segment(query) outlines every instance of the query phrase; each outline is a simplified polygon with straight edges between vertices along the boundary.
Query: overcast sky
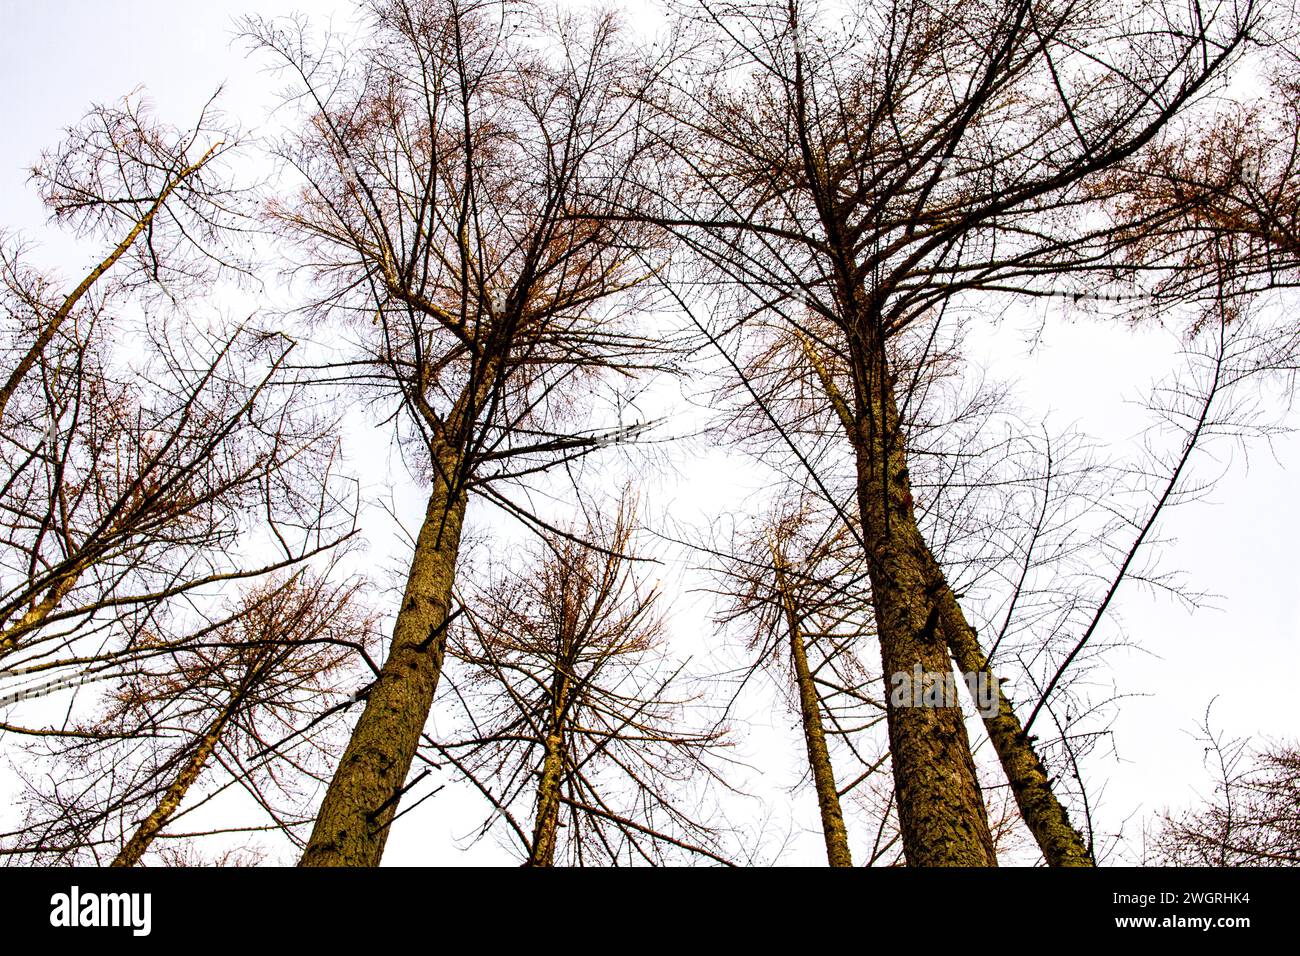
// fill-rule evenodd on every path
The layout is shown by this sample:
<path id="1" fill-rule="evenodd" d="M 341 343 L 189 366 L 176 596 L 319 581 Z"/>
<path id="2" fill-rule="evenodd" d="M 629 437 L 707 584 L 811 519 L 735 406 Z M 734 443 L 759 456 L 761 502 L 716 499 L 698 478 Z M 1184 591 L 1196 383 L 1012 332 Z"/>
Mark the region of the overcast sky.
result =
<path id="1" fill-rule="evenodd" d="M 1213 697 L 1218 724 L 1233 734 L 1293 735 L 1300 659 L 1300 575 L 1293 547 L 1300 538 L 1300 512 L 1294 476 L 1300 466 L 1300 441 L 1287 437 L 1269 448 L 1253 447 L 1248 461 L 1229 446 L 1216 446 L 1196 463 L 1197 476 L 1223 475 L 1208 500 L 1170 512 L 1161 530 L 1177 544 L 1167 554 L 1195 589 L 1217 593 L 1216 607 L 1192 611 L 1134 588 L 1122 590 L 1115 609 L 1138 648 L 1110 655 L 1108 672 L 1119 693 L 1135 695 L 1121 704 L 1114 728 L 1114 755 L 1094 757 L 1089 768 L 1103 828 L 1112 830 L 1166 804 L 1181 805 L 1208 782 L 1191 732 Z M 273 128 L 274 86 L 233 42 L 232 18 L 251 11 L 268 16 L 300 8 L 319 18 L 350 9 L 346 3 L 220 0 L 181 4 L 159 0 L 0 0 L 0 214 L 0 227 L 37 242 L 32 259 L 68 278 L 102 252 L 74 245 L 49 226 L 25 171 L 92 103 L 110 101 L 142 85 L 164 119 L 184 126 L 218 86 L 225 85 L 224 107 L 248 129 Z M 1032 313 L 1017 313 L 975 345 L 1003 376 L 1018 380 L 1017 398 L 1032 415 L 1076 427 L 1122 447 L 1137 431 L 1132 407 L 1124 404 L 1169 367 L 1173 341 L 1165 332 L 1140 333 L 1081 317 L 1067 323 L 1049 312 L 1044 338 L 1031 353 L 1026 331 L 1045 315 L 1041 305 Z M 452 839 L 468 832 L 482 807 L 469 795 L 449 795 L 417 821 L 399 824 L 386 863 L 459 862 Z M 663 499 L 676 501 L 684 516 L 707 513 L 719 501 L 732 500 L 743 463 L 711 460 L 687 467 L 667 479 Z M 788 754 L 762 751 L 787 746 L 793 714 L 749 715 L 757 727 L 749 742 L 755 763 L 777 768 L 776 789 L 797 782 Z M 789 859 L 817 862 L 821 849 L 818 835 L 804 831 Z M 815 826 L 815 798 L 805 789 L 794 799 L 797 826 Z M 485 862 L 504 858 L 489 844 L 470 857 Z M 701 627 L 698 613 L 678 629 Z"/>

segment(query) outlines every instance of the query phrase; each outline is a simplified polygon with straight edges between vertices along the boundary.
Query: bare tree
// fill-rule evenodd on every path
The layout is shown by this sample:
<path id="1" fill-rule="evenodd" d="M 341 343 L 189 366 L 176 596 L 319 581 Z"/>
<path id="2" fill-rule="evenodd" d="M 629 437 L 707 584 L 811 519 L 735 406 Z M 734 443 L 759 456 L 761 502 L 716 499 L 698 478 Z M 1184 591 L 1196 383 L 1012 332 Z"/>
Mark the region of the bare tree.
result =
<path id="1" fill-rule="evenodd" d="M 809 498 L 763 522 L 752 534 L 736 536 L 726 553 L 716 552 L 717 592 L 723 601 L 718 623 L 743 633 L 754 666 L 767 668 L 800 718 L 808 771 L 817 799 L 828 862 L 831 866 L 853 866 L 842 799 L 888 768 L 888 754 L 871 752 L 870 730 L 883 724 L 884 702 L 880 678 L 862 660 L 858 650 L 874 636 L 860 549 L 834 513 L 819 513 Z M 877 835 L 870 862 L 875 863 L 898 839 L 882 836 L 889 828 L 887 810 L 874 822 Z M 833 748 L 853 769 L 840 785 L 832 755 Z"/>
<path id="2" fill-rule="evenodd" d="M 1294 80 L 1295 54 L 1277 52 L 1265 66 L 1266 76 L 1260 96 L 1200 110 L 1093 186 L 1110 203 L 1125 273 L 1146 280 L 1156 295 L 1172 298 L 1193 296 L 1215 301 L 1225 294 L 1236 297 L 1269 289 L 1294 288 L 1300 261 L 1300 208 L 1296 198 L 1300 175 L 1300 85 Z"/>
<path id="3" fill-rule="evenodd" d="M 58 283 L 27 264 L 26 249 L 7 243 L 2 264 L 3 337 L 12 344 L 0 409 L 0 702 L 5 743 L 29 745 L 20 770 L 36 781 L 37 768 L 59 766 L 68 747 L 84 771 L 85 794 L 51 774 L 52 792 L 25 829 L 5 840 L 10 855 L 97 859 L 113 838 L 106 829 L 155 799 L 128 848 L 118 843 L 124 863 L 138 860 L 211 760 L 242 702 L 232 698 L 192 735 L 184 755 L 152 749 L 198 712 L 194 700 L 215 691 L 197 679 L 200 658 L 217 668 L 211 641 L 253 621 L 289 584 L 258 591 L 258 582 L 336 550 L 356 532 L 333 422 L 285 366 L 296 342 L 285 333 L 205 314 L 209 293 L 228 277 L 248 277 L 251 261 L 230 251 L 244 240 L 240 195 L 223 164 L 233 140 L 210 105 L 189 132 L 165 127 L 134 94 L 119 107 L 96 107 L 34 171 L 56 221 L 72 226 L 86 242 L 106 236 L 116 245 L 68 294 L 52 293 Z M 124 695 L 105 725 L 89 716 L 106 695 Z M 196 683 L 155 668 L 186 658 Z M 359 633 L 333 651 L 350 659 L 365 637 Z M 251 588 L 249 603 L 238 611 L 228 607 L 231 593 Z M 151 684 L 134 699 L 124 688 L 134 681 Z M 153 722 L 165 713 L 180 721 L 163 729 Z M 134 770 L 116 762 L 126 751 L 137 761 Z"/>
<path id="4" fill-rule="evenodd" d="M 296 79 L 308 115 L 302 135 L 282 152 L 303 183 L 302 196 L 273 205 L 270 216 L 300 244 L 319 291 L 316 315 L 355 330 L 359 352 L 334 365 L 336 377 L 371 389 L 377 401 L 393 402 L 402 445 L 431 487 L 388 655 L 321 809 L 304 865 L 376 865 L 382 852 L 439 680 L 465 508 L 473 494 L 538 528 L 547 522 L 506 494 L 548 469 L 637 434 L 639 424 L 584 430 L 576 424 L 599 384 L 662 364 L 663 343 L 638 334 L 634 321 L 648 258 L 660 256 L 658 231 L 649 226 L 614 227 L 607 213 L 639 204 L 639 176 L 653 155 L 638 131 L 636 90 L 645 82 L 612 17 L 541 19 L 494 0 L 379 0 L 366 6 L 368 32 L 349 56 L 313 52 L 299 24 L 249 24 L 250 34 Z M 516 21 L 521 15 L 553 45 L 530 43 Z"/>
<path id="5" fill-rule="evenodd" d="M 1213 779 L 1213 792 L 1182 812 L 1167 810 L 1161 813 L 1144 851 L 1144 862 L 1151 865 L 1232 867 L 1245 866 L 1292 866 L 1300 864 L 1300 750 L 1286 741 L 1258 746 L 1245 739 L 1231 739 L 1210 725 L 1208 711 L 1197 738 L 1204 744 L 1205 764 Z"/>
<path id="6" fill-rule="evenodd" d="M 347 699 L 338 682 L 371 625 L 357 601 L 359 583 L 331 584 L 327 578 L 301 573 L 257 586 L 225 608 L 223 616 L 186 635 L 144 634 L 138 643 L 131 670 L 106 693 L 100 715 L 42 738 L 31 757 L 53 769 L 39 777 L 28 776 L 27 819 L 21 831 L 6 835 L 5 855 L 66 862 L 107 859 L 115 866 L 136 866 L 178 817 L 187 798 L 192 810 L 232 785 L 245 791 L 270 818 L 270 830 L 288 830 L 310 824 L 310 815 L 302 815 L 300 779 L 328 766 L 336 754 L 321 733 L 320 715 Z M 225 784 L 203 786 L 200 778 L 225 778 Z M 242 832 L 267 829 L 250 823 Z"/>
<path id="7" fill-rule="evenodd" d="M 102 659 L 83 656 L 79 643 L 98 642 L 132 615 L 149 615 L 188 592 L 238 577 L 254 577 L 321 552 L 349 533 L 348 518 L 339 515 L 330 468 L 337 451 L 328 423 L 306 405 L 300 389 L 277 387 L 291 342 L 247 330 L 159 331 L 139 370 L 125 367 L 105 344 L 110 317 L 90 317 L 70 327 L 74 337 L 53 346 L 37 368 L 41 391 L 10 408 L 29 419 L 6 422 L 4 453 L 11 470 L 0 492 L 6 540 L 1 551 L 0 654 L 8 676 L 50 675 L 59 668 Z M 260 561 L 240 561 L 235 544 L 264 532 L 282 556 Z M 262 512 L 268 525 L 259 529 L 246 516 Z"/>
<path id="8" fill-rule="evenodd" d="M 849 392 L 831 397 L 857 464 L 857 504 L 885 673 L 947 673 L 951 652 L 977 640 L 955 593 L 918 526 L 902 420 L 911 384 L 891 363 L 891 345 L 925 333 L 924 321 L 959 293 L 1063 294 L 1060 284 L 1107 261 L 1105 233 L 1090 226 L 1079 187 L 1090 177 L 1132 157 L 1236 60 L 1259 13 L 1253 5 L 1181 11 L 1150 2 L 1116 17 L 1089 3 L 869 3 L 832 25 L 808 3 L 726 4 L 705 1 L 685 9 L 699 36 L 697 51 L 662 98 L 670 122 L 664 134 L 699 183 L 689 203 L 667 201 L 658 221 L 674 228 L 712 265 L 715 275 L 745 290 L 738 321 L 760 314 L 802 330 L 815 349 L 847 370 Z M 888 709 L 892 758 L 904 845 L 910 864 L 991 865 L 995 855 L 961 713 L 957 708 L 892 708 Z M 1064 814 L 1027 736 L 1012 729 L 994 738 L 1023 815 L 1051 863 L 1088 865 L 1088 847 Z M 827 338 L 801 326 L 810 310 L 834 331 Z"/>
<path id="9" fill-rule="evenodd" d="M 187 134 L 154 123 L 138 102 L 119 109 L 96 109 L 36 171 L 55 214 L 91 236 L 123 226 L 130 234 L 70 295 L 51 298 L 52 281 L 26 265 L 16 247 L 4 255 L 5 336 L 31 345 L 15 354 L 0 422 L 0 458 L 6 466 L 0 488 L 0 695 L 6 705 L 121 675 L 137 649 L 137 634 L 164 628 L 227 581 L 255 578 L 325 553 L 352 533 L 351 516 L 334 472 L 338 449 L 332 423 L 284 371 L 294 341 L 281 333 L 203 315 L 190 299 L 230 270 L 244 268 L 225 251 L 239 220 L 229 204 L 236 193 L 215 165 L 225 148 L 214 144 L 196 163 L 186 160 L 197 138 L 210 132 L 210 112 Z M 34 729 L 5 724 L 10 734 Z"/>
<path id="10" fill-rule="evenodd" d="M 57 149 L 44 155 L 31 173 L 55 219 L 88 238 L 109 238 L 113 248 L 66 294 L 53 293 L 53 282 L 23 267 L 19 250 L 7 244 L 0 258 L 6 312 L 14 325 L 6 330 L 13 360 L 0 387 L 0 421 L 9 404 L 71 315 L 95 292 L 103 299 L 147 283 L 179 293 L 183 284 L 244 267 L 223 240 L 239 221 L 236 203 L 239 194 L 221 170 L 226 153 L 235 147 L 235 132 L 223 127 L 211 101 L 190 130 L 171 128 L 157 121 L 138 92 L 118 105 L 95 107 Z"/>
<path id="11" fill-rule="evenodd" d="M 706 712 L 697 700 L 679 691 L 683 666 L 668 663 L 658 590 L 646 585 L 629 556 L 633 535 L 632 506 L 625 501 L 612 521 L 593 516 L 591 525 L 574 531 L 603 547 L 599 552 L 573 539 L 551 535 L 528 556 L 528 564 L 463 597 L 464 625 L 457 625 L 451 653 L 469 672 L 457 687 L 472 731 L 468 739 L 436 744 L 434 759 L 451 761 L 494 806 L 482 832 L 505 820 L 530 866 L 553 866 L 559 858 L 574 864 L 662 863 L 678 851 L 725 863 L 717 837 L 686 802 L 704 796 L 702 782 L 718 779 L 710 758 L 726 743 L 722 728 L 699 720 Z M 531 826 L 519 819 L 531 807 Z"/>

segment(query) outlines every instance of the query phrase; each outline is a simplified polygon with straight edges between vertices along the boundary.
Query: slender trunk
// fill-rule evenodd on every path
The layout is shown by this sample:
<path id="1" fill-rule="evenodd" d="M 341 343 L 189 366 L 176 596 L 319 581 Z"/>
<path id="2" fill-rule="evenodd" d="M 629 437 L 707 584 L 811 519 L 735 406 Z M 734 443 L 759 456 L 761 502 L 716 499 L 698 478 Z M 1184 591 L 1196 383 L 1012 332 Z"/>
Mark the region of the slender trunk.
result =
<path id="1" fill-rule="evenodd" d="M 773 556 L 777 580 L 790 637 L 792 659 L 799 696 L 804 734 L 810 770 L 816 790 L 829 866 L 834 867 L 852 867 L 852 863 L 847 834 L 820 711 L 820 701 L 808 663 L 804 640 L 792 599 L 788 591 L 780 555 L 774 547 Z"/>
<path id="2" fill-rule="evenodd" d="M 558 733 L 550 733 L 545 741 L 545 754 L 542 771 L 538 786 L 538 806 L 534 829 L 532 849 L 526 865 L 536 867 L 552 867 L 554 863 L 561 798 L 560 788 L 565 758 L 563 736 Z"/>
<path id="3" fill-rule="evenodd" d="M 859 362 L 857 409 L 852 435 L 857 467 L 857 491 L 883 670 L 887 684 L 897 675 L 913 675 L 916 667 L 931 678 L 950 675 L 953 667 L 939 627 L 940 597 L 932 571 L 937 565 L 917 525 L 893 384 L 887 376 L 882 343 Z M 913 866 L 997 866 L 997 859 L 960 706 L 910 706 L 888 694 L 886 709 L 901 835 L 907 862 Z"/>
<path id="4" fill-rule="evenodd" d="M 537 810 L 531 851 L 526 866 L 552 867 L 554 863 L 561 800 L 561 785 L 566 757 L 565 736 L 568 690 L 568 679 L 561 664 L 554 676 L 551 693 L 551 712 L 547 730 L 544 759 L 537 792 Z"/>
<path id="5" fill-rule="evenodd" d="M 984 725 L 997 753 L 1024 820 L 1050 866 L 1090 867 L 1095 865 L 1086 841 L 1071 823 L 1065 809 L 1056 798 L 1045 770 L 1015 711 L 992 674 L 975 632 L 967 623 L 951 590 L 945 587 L 941 624 L 958 669 L 967 674 L 982 674 L 996 701 L 996 714 L 984 715 Z"/>
<path id="6" fill-rule="evenodd" d="M 446 451 L 440 455 L 423 523 L 418 538 L 389 653 L 328 789 L 300 864 L 304 866 L 377 866 L 432 704 L 442 667 L 455 570 L 466 501 L 463 488 L 456 488 L 459 459 Z"/>
<path id="7" fill-rule="evenodd" d="M 998 713 L 983 720 L 1017 801 L 1021 814 L 1049 864 L 1055 866 L 1094 866 L 1092 857 L 1083 838 L 1070 822 L 1067 813 L 1055 796 L 1048 778 L 1012 707 L 991 673 L 976 636 L 931 552 L 926 546 L 925 553 L 929 570 L 929 593 L 936 595 L 939 607 L 937 620 L 957 668 L 965 674 L 982 672 L 996 695 Z M 805 355 L 813 366 L 839 418 L 850 435 L 856 432 L 857 424 L 836 385 L 809 341 L 801 336 L 800 341 Z M 908 487 L 902 496 L 910 508 L 911 496 Z"/>
<path id="8" fill-rule="evenodd" d="M 206 165 L 223 143 L 217 142 L 197 162 L 180 170 L 175 177 L 168 181 L 143 217 L 135 223 L 126 236 L 110 254 L 90 271 L 67 297 L 38 334 L 32 344 L 0 388 L 0 418 L 2 418 L 8 403 L 19 386 L 56 334 L 64 321 L 79 301 L 100 278 L 114 266 L 148 228 L 158 212 L 178 185 Z"/>
<path id="9" fill-rule="evenodd" d="M 220 739 L 234 706 L 234 697 L 219 714 L 199 741 L 195 750 L 152 812 L 147 816 L 111 863 L 111 867 L 131 867 L 137 864 L 152 842 L 178 808 L 188 790 L 197 779 Z"/>

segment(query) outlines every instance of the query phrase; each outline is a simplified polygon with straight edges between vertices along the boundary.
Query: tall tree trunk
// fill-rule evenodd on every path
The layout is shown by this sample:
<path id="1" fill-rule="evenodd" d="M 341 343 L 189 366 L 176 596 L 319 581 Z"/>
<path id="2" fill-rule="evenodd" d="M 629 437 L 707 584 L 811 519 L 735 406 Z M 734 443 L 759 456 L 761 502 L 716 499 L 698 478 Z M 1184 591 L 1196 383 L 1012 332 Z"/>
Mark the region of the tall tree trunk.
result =
<path id="1" fill-rule="evenodd" d="M 991 672 L 988 661 L 979 645 L 975 631 L 968 625 L 950 588 L 944 587 L 941 624 L 958 669 L 967 674 L 981 674 L 992 690 L 997 712 L 991 716 L 984 716 L 984 725 L 997 753 L 1024 820 L 1050 866 L 1090 867 L 1095 865 L 1086 841 L 1071 823 L 1065 809 L 1056 798 L 1049 779 L 1031 741 L 1023 731 L 1019 718 Z"/>
<path id="2" fill-rule="evenodd" d="M 561 733 L 549 733 L 545 743 L 545 755 L 538 787 L 538 806 L 534 829 L 532 848 L 527 866 L 542 867 L 552 867 L 554 863 L 561 798 L 560 787 L 565 759 L 564 739 Z"/>
<path id="3" fill-rule="evenodd" d="M 442 667 L 456 565 L 466 501 L 459 475 L 459 458 L 445 450 L 439 456 L 425 517 L 420 531 L 388 655 L 325 796 L 300 866 L 377 866 L 432 704 Z"/>
<path id="4" fill-rule="evenodd" d="M 531 851 L 526 866 L 552 867 L 554 863 L 561 799 L 561 786 L 566 758 L 565 736 L 569 681 L 565 668 L 567 664 L 561 663 L 554 674 L 551 692 L 551 711 L 548 724 L 543 764 L 537 791 L 537 810 Z"/>
<path id="5" fill-rule="evenodd" d="M 918 664 L 923 674 L 947 677 L 953 668 L 940 626 L 941 594 L 932 570 L 938 566 L 917 525 L 892 379 L 888 375 L 883 343 L 877 342 L 875 348 L 858 358 L 857 412 L 852 433 L 857 469 L 857 492 L 883 670 L 887 684 L 895 674 L 913 674 Z M 901 835 L 907 862 L 913 866 L 997 866 L 996 855 L 960 706 L 897 706 L 890 694 L 886 710 Z"/>
<path id="6" fill-rule="evenodd" d="M 831 867 L 852 867 L 852 863 L 847 834 L 820 711 L 820 699 L 808 663 L 805 643 L 793 601 L 787 586 L 782 558 L 774 545 L 772 550 L 776 575 L 790 638 L 792 660 L 800 702 L 803 728 L 810 769 L 817 795 L 828 861 Z"/>
<path id="7" fill-rule="evenodd" d="M 927 594 L 935 595 L 938 605 L 937 623 L 958 669 L 967 674 L 983 672 L 997 694 L 998 714 L 983 720 L 1017 801 L 1021 814 L 1050 866 L 1094 866 L 1085 841 L 1069 821 L 1067 813 L 1055 796 L 1048 778 L 1011 705 L 992 676 L 977 639 L 939 565 L 922 540 L 929 581 Z M 845 430 L 851 437 L 859 433 L 858 423 L 824 364 L 807 338 L 798 338 Z M 911 512 L 911 496 L 904 463 L 893 472 L 903 474 L 900 498 Z M 885 388 L 886 405 L 894 407 L 892 387 Z M 897 422 L 896 407 L 892 419 Z"/>
<path id="8" fill-rule="evenodd" d="M 231 700 L 210 725 L 192 754 L 153 811 L 147 816 L 111 863 L 111 867 L 131 867 L 137 864 L 154 839 L 179 807 L 188 790 L 198 778 L 203 768 L 214 751 L 234 707 L 235 699 L 233 695 Z"/>

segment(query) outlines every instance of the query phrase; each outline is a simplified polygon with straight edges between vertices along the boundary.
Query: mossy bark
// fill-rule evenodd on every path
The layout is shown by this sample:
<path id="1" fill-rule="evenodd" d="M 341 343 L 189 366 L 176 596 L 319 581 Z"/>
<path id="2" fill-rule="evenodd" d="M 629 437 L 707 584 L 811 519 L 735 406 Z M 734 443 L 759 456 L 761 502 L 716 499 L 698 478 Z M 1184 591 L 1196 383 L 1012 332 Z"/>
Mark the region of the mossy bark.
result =
<path id="1" fill-rule="evenodd" d="M 76 585 L 85 566 L 83 562 L 79 562 L 55 580 L 41 600 L 28 609 L 14 625 L 0 634 L 0 658 L 18 649 L 22 642 L 22 638 L 38 629 Z"/>
<path id="2" fill-rule="evenodd" d="M 549 867 L 554 865 L 560 806 L 560 788 L 565 757 L 564 737 L 559 733 L 548 734 L 545 744 L 545 754 L 537 793 L 538 805 L 533 837 L 533 843 L 527 866 Z"/>
<path id="3" fill-rule="evenodd" d="M 537 790 L 537 807 L 531 851 L 526 866 L 553 867 L 557 842 L 562 783 L 567 755 L 567 722 L 569 690 L 570 684 L 567 670 L 571 639 L 566 635 L 564 642 L 566 653 L 553 675 L 550 694 L 550 711 L 544 748 L 544 757 Z"/>
<path id="4" fill-rule="evenodd" d="M 111 863 L 111 867 L 131 867 L 136 865 L 161 830 L 179 807 L 189 789 L 198 778 L 217 745 L 234 706 L 232 701 L 218 715 L 198 741 L 194 751 L 152 812 L 145 818 Z"/>
<path id="5" fill-rule="evenodd" d="M 992 716 L 984 716 L 984 725 L 1010 784 L 1022 817 L 1039 846 L 1049 866 L 1090 867 L 1095 865 L 1087 843 L 1070 821 L 1065 809 L 1056 798 L 1045 770 L 1010 701 L 1002 692 L 979 645 L 975 631 L 968 625 L 951 590 L 945 588 L 941 616 L 941 625 L 956 664 L 966 674 L 983 674 L 993 691 L 998 710 Z"/>
<path id="6" fill-rule="evenodd" d="M 800 703 L 803 731 L 811 775 L 815 786 L 829 865 L 833 867 L 852 867 L 852 862 L 848 839 L 820 709 L 820 700 L 808 662 L 805 642 L 779 553 L 773 548 L 773 555 L 777 580 L 790 639 L 792 661 Z"/>
<path id="7" fill-rule="evenodd" d="M 447 451 L 437 456 L 438 462 L 423 524 L 419 533 L 389 652 L 326 794 L 300 866 L 377 866 L 429 713 L 442 669 L 456 566 L 466 502 L 456 457 Z"/>
<path id="8" fill-rule="evenodd" d="M 959 670 L 966 674 L 982 672 L 995 690 L 998 708 L 995 717 L 984 718 L 984 725 L 1013 791 L 1019 810 L 1050 866 L 1095 866 L 1086 844 L 1053 791 L 1051 783 L 1009 700 L 995 681 L 975 634 L 930 548 L 920 540 L 925 575 L 924 602 L 932 605 L 926 614 L 927 629 L 938 627 Z M 904 519 L 904 538 L 918 540 L 905 456 L 900 447 L 889 447 L 889 434 L 896 434 L 898 414 L 891 384 L 880 388 L 880 376 L 867 375 L 879 409 L 858 421 L 811 343 L 801 336 L 803 352 L 816 371 L 830 402 L 855 447 L 862 443 L 858 436 L 874 434 L 882 422 L 885 426 L 885 446 L 858 450 L 859 494 L 862 498 L 862 475 L 866 475 L 879 506 L 875 522 L 883 528 L 895 523 L 884 514 L 891 502 Z M 896 459 L 888 463 L 888 489 L 883 489 L 879 470 L 871 470 L 871 454 L 882 460 Z M 935 670 L 949 670 L 947 661 Z M 885 675 L 897 673 L 886 665 Z M 882 640 L 881 657 L 888 653 Z M 871 400 L 862 403 L 870 413 Z M 894 721 L 891 717 L 891 741 Z"/>
<path id="9" fill-rule="evenodd" d="M 936 561 L 918 528 L 892 378 L 888 374 L 881 344 L 861 358 L 851 434 L 857 467 L 857 492 L 883 671 L 887 684 L 894 674 L 912 674 L 917 664 L 925 674 L 950 674 L 952 665 L 940 626 L 942 581 L 935 578 Z M 887 695 L 887 717 L 901 836 L 907 863 L 913 866 L 994 866 L 998 863 L 960 706 L 899 706 Z"/>

